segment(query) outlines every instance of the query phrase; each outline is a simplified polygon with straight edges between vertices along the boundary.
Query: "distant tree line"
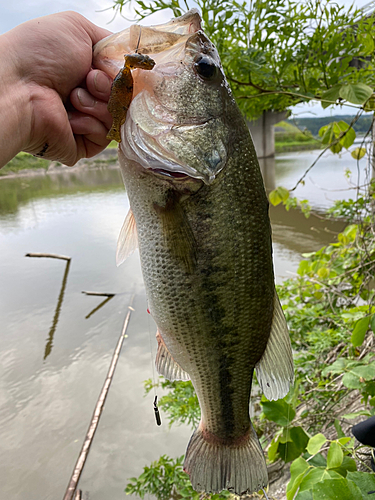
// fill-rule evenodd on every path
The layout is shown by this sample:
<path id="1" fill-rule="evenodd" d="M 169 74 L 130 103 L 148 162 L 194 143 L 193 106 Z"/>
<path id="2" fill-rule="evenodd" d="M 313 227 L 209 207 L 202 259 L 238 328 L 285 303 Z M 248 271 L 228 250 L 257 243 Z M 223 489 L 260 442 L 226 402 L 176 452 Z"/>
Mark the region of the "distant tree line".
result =
<path id="1" fill-rule="evenodd" d="M 314 137 L 318 137 L 320 128 L 324 126 L 329 124 L 334 121 L 345 121 L 349 126 L 352 121 L 354 116 L 350 115 L 335 115 L 337 116 L 317 117 L 299 118 L 295 118 L 287 120 L 287 122 L 297 126 L 300 130 L 304 131 L 306 129 L 311 132 Z M 355 132 L 360 135 L 366 134 L 370 129 L 373 117 L 369 114 L 360 116 L 353 126 Z"/>

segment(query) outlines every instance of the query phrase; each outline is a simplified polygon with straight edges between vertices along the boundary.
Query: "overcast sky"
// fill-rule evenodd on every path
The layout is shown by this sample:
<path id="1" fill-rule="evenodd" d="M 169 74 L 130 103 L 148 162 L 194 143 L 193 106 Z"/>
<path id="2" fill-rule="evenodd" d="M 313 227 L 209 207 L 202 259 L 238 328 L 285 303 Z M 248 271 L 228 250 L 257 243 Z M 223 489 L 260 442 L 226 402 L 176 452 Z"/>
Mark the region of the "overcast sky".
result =
<path id="1" fill-rule="evenodd" d="M 131 23 L 118 14 L 111 23 L 114 13 L 112 8 L 113 4 L 113 0 L 22 0 L 20 1 L 0 0 L 0 34 L 5 32 L 22 23 L 30 19 L 37 17 L 68 10 L 73 10 L 80 13 L 97 25 L 115 32 L 119 31 L 128 27 Z M 323 110 L 320 105 L 310 105 L 302 104 L 295 107 L 293 112 L 301 116 L 329 116 L 333 114 L 353 114 L 353 110 L 344 107 L 341 109 L 336 107 L 334 110 L 329 109 Z M 147 20 L 144 24 L 157 24 L 165 22 L 172 16 L 165 12 L 156 14 Z M 370 0 L 357 0 L 354 2 L 356 7 L 362 7 L 368 4 Z M 337 0 L 337 3 L 349 6 L 352 2 L 348 0 Z M 129 20 L 133 18 L 132 12 L 128 11 L 123 13 Z"/>

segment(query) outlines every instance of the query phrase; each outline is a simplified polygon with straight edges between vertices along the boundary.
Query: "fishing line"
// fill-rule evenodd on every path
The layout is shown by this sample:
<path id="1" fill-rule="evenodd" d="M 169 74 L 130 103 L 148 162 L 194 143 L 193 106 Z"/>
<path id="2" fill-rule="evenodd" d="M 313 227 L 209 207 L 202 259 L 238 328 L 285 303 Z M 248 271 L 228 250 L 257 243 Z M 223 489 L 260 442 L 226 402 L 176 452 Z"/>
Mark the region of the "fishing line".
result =
<path id="1" fill-rule="evenodd" d="M 287 458 L 288 446 L 289 435 L 288 435 L 290 423 L 290 405 L 288 402 L 288 416 L 287 431 L 286 440 L 285 455 L 285 459 Z"/>
<path id="2" fill-rule="evenodd" d="M 142 26 L 138 26 L 140 27 L 139 36 L 137 44 L 135 51 L 136 55 L 138 52 L 140 43 L 141 35 Z"/>
<path id="3" fill-rule="evenodd" d="M 263 493 L 266 499 L 269 500 L 269 498 L 264 488 L 262 488 Z"/>
<path id="4" fill-rule="evenodd" d="M 155 371 L 154 357 L 153 354 L 152 339 L 150 321 L 150 312 L 148 308 L 147 307 L 148 319 L 149 340 L 150 344 L 150 355 L 152 370 L 152 383 L 154 391 L 154 395 L 153 408 L 157 425 L 160 426 L 161 424 L 161 419 L 157 402 L 156 386 Z"/>

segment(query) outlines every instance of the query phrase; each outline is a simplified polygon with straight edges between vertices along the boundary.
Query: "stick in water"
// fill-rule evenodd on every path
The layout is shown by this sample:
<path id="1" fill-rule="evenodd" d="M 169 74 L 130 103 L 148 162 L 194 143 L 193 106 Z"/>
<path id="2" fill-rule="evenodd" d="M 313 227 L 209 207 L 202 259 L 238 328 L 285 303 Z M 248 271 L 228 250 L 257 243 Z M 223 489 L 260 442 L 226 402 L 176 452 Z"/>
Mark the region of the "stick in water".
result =
<path id="1" fill-rule="evenodd" d="M 56 254 L 44 253 L 28 253 L 24 256 L 28 257 L 47 258 L 53 258 L 65 260 L 70 261 L 71 259 L 71 257 Z"/>
<path id="2" fill-rule="evenodd" d="M 75 492 L 86 460 L 89 452 L 90 447 L 94 437 L 104 405 L 112 380 L 113 376 L 121 350 L 130 318 L 132 309 L 133 295 L 128 308 L 128 312 L 124 321 L 123 328 L 113 355 L 111 363 L 101 392 L 96 405 L 89 428 L 70 480 L 68 487 L 62 500 L 72 500 Z"/>

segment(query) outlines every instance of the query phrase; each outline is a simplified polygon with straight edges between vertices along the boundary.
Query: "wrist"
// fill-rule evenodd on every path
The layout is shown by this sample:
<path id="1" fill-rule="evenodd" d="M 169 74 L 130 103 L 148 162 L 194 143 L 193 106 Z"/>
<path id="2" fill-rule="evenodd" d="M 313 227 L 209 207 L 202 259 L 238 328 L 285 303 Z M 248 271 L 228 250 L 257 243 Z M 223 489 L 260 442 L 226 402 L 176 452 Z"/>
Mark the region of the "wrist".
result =
<path id="1" fill-rule="evenodd" d="M 31 127 L 31 109 L 27 86 L 23 80 L 17 69 L 17 62 L 13 50 L 11 39 L 8 33 L 0 36 L 0 53 L 2 53 L 2 63 L 0 67 L 0 121 L 1 125 L 0 142 L 0 168 L 13 158 L 16 154 L 24 149 L 27 142 Z"/>

